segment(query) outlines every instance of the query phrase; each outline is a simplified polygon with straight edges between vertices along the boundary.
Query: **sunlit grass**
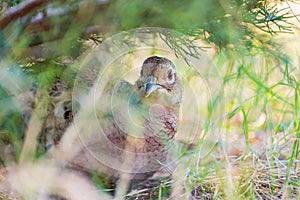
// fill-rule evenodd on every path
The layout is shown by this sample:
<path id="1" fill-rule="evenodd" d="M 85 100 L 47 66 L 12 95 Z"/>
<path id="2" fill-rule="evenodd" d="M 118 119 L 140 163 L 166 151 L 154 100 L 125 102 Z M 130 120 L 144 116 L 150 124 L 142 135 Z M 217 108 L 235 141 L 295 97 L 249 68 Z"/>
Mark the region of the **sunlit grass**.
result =
<path id="1" fill-rule="evenodd" d="M 181 163 L 181 169 L 186 175 L 181 183 L 187 193 L 180 196 L 192 196 L 196 199 L 298 199 L 300 182 L 299 176 L 299 102 L 298 98 L 299 88 L 299 83 L 295 83 L 295 74 L 288 74 L 287 70 L 295 71 L 295 66 L 282 62 L 281 64 L 272 62 L 267 58 L 261 57 L 260 65 L 256 66 L 257 60 L 250 58 L 241 61 L 237 60 L 237 67 L 233 66 L 229 75 L 227 70 L 223 87 L 227 93 L 226 99 L 227 115 L 224 120 L 225 135 L 211 152 L 199 162 L 195 161 L 196 155 L 200 148 L 199 146 Z M 242 64 L 245 60 L 248 64 Z M 219 64 L 223 63 L 218 59 Z"/>

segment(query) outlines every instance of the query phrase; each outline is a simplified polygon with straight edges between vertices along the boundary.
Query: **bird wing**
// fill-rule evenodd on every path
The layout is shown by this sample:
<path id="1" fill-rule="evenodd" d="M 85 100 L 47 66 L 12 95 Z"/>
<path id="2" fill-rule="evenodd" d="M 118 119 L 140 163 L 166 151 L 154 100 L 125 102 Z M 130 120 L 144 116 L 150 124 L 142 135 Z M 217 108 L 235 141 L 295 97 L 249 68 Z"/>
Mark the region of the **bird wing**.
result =
<path id="1" fill-rule="evenodd" d="M 89 171 L 91 170 L 100 174 L 103 174 L 114 179 L 120 176 L 118 167 L 121 168 L 123 161 L 123 154 L 126 144 L 127 133 L 132 127 L 128 126 L 131 124 L 130 110 L 137 106 L 136 101 L 138 95 L 134 92 L 133 85 L 122 79 L 117 82 L 114 86 L 109 86 L 105 89 L 106 93 L 100 97 L 99 102 L 101 108 L 98 114 L 98 120 L 99 128 L 97 129 L 97 133 L 91 134 L 94 136 L 87 141 L 82 142 L 84 145 L 73 161 L 69 164 L 78 168 Z"/>

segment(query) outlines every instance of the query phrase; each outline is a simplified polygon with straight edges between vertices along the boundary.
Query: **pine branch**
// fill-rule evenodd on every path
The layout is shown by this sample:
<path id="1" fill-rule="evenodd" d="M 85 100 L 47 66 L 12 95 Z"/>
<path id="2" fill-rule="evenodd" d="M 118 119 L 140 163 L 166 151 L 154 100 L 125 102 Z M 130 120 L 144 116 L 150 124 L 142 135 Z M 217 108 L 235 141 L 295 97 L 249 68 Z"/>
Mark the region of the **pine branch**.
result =
<path id="1" fill-rule="evenodd" d="M 276 5 L 271 6 L 265 3 L 255 8 L 257 9 L 253 11 L 253 17 L 250 22 L 252 24 L 257 28 L 263 31 L 271 34 L 282 33 L 292 33 L 291 23 L 287 20 L 294 17 L 296 16 L 290 15 L 290 8 L 286 8 L 280 9 L 277 8 Z"/>

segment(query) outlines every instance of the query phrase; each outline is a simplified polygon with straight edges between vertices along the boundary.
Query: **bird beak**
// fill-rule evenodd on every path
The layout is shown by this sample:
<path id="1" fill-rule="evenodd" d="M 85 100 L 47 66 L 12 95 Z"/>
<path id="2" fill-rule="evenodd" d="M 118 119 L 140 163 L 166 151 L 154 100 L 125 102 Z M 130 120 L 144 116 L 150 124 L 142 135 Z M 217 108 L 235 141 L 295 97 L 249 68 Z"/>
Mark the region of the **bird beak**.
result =
<path id="1" fill-rule="evenodd" d="M 145 97 L 147 97 L 154 91 L 160 88 L 161 88 L 163 87 L 154 83 L 145 83 L 144 86 Z"/>

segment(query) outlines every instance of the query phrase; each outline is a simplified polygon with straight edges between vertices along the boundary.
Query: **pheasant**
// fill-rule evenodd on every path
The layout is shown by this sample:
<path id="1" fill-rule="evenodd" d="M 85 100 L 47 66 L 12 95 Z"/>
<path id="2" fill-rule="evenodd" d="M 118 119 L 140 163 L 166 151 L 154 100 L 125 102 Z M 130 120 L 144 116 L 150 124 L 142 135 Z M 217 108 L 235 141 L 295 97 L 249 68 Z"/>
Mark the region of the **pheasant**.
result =
<path id="1" fill-rule="evenodd" d="M 106 187 L 113 188 L 120 177 L 125 175 L 130 181 L 131 185 L 143 181 L 150 177 L 157 171 L 165 167 L 169 164 L 168 155 L 168 151 L 172 148 L 177 128 L 177 122 L 182 96 L 181 86 L 176 73 L 175 65 L 168 59 L 156 56 L 153 56 L 146 59 L 143 63 L 138 80 L 132 85 L 124 80 L 120 80 L 109 94 L 109 98 L 104 97 L 103 101 L 110 99 L 110 106 L 100 106 L 103 114 L 98 116 L 101 133 L 97 133 L 98 135 L 103 134 L 103 137 L 95 137 L 87 142 L 84 142 L 84 147 L 77 154 L 71 162 L 71 166 L 86 171 L 96 173 L 101 179 Z"/>

